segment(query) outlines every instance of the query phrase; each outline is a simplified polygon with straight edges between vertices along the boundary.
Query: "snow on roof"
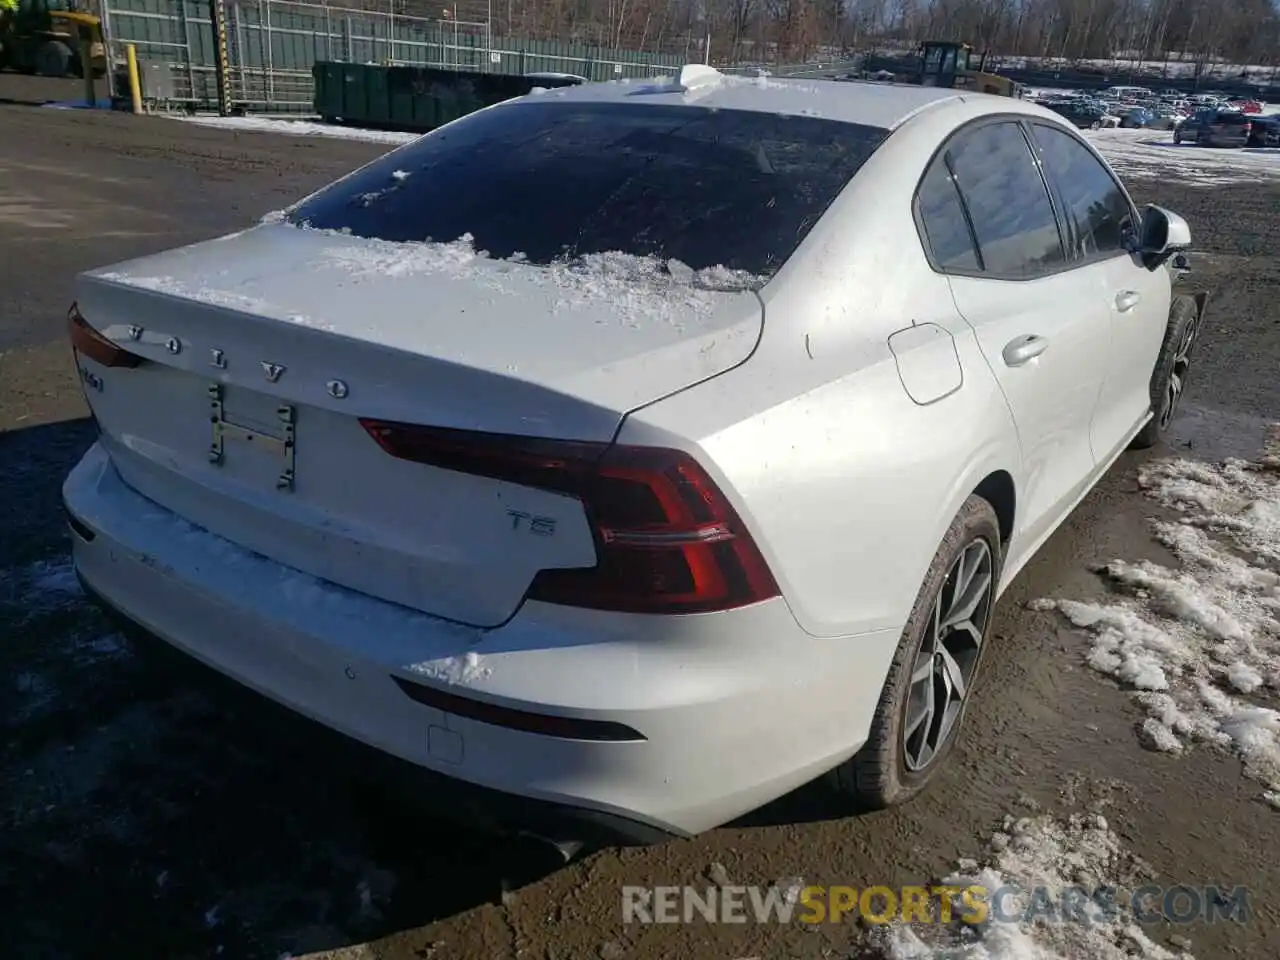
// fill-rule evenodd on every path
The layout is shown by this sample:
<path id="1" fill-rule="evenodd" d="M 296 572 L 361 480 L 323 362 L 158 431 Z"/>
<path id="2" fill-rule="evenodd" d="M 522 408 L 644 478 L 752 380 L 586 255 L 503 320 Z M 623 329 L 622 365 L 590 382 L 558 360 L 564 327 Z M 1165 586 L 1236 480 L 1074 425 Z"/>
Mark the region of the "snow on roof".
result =
<path id="1" fill-rule="evenodd" d="M 920 110 L 939 103 L 961 99 L 961 92 L 943 88 L 851 81 L 730 76 L 704 65 L 693 64 L 684 66 L 679 74 L 646 81 L 627 79 L 555 90 L 541 94 L 577 102 L 629 102 L 633 97 L 660 104 L 686 104 L 706 107 L 810 116 L 893 129 Z"/>

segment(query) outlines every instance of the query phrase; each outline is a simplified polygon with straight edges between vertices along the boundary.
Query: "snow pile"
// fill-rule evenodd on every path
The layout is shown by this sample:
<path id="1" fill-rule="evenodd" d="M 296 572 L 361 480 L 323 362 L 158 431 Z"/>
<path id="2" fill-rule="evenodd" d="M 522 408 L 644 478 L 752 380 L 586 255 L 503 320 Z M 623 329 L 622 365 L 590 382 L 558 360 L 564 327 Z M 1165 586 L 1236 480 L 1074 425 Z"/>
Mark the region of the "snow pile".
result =
<path id="1" fill-rule="evenodd" d="M 513 292 L 502 285 L 502 275 L 518 271 L 521 279 L 554 287 L 560 299 L 556 309 L 594 308 L 605 302 L 612 306 L 611 315 L 633 320 L 671 318 L 674 309 L 682 307 L 701 313 L 709 312 L 715 303 L 715 294 L 742 292 L 759 285 L 764 279 L 748 273 L 719 266 L 695 270 L 680 262 L 614 252 L 591 254 L 541 267 L 528 265 L 521 253 L 503 261 L 477 249 L 471 234 L 450 242 L 395 242 L 371 239 L 323 249 L 317 265 L 345 270 L 361 280 L 395 278 L 426 274 L 446 274 L 498 293 Z"/>
<path id="2" fill-rule="evenodd" d="M 1159 87 L 1159 80 L 1165 78 L 1199 76 L 1207 84 L 1210 79 L 1236 79 L 1242 76 L 1251 77 L 1256 84 L 1265 85 L 1275 74 L 1275 67 L 1268 65 L 1231 64 L 1220 61 L 1201 62 L 1200 58 L 1169 51 L 1160 59 L 1135 59 L 1122 57 L 1087 59 L 1073 59 L 1050 57 L 1005 56 L 998 58 L 998 69 L 1035 69 L 1060 71 L 1084 68 L 1115 75 L 1141 74 L 1146 78 L 1139 81 L 1150 87 Z"/>
<path id="3" fill-rule="evenodd" d="M 471 685 L 492 675 L 492 668 L 485 665 L 481 656 L 472 650 L 461 656 L 453 656 L 408 665 L 406 669 L 422 676 L 456 685 Z"/>
<path id="4" fill-rule="evenodd" d="M 265 314 L 270 308 L 266 302 L 260 299 L 206 286 L 195 286 L 172 277 L 131 275 L 117 272 L 103 272 L 95 275 L 100 279 L 135 287 L 225 308 Z"/>
<path id="5" fill-rule="evenodd" d="M 1177 459 L 1152 462 L 1138 479 L 1147 496 L 1182 513 L 1178 522 L 1152 520 L 1155 537 L 1182 561 L 1180 571 L 1151 562 L 1112 561 L 1099 570 L 1121 594 L 1107 603 L 1084 603 L 1072 600 L 1038 600 L 1033 607 L 1056 610 L 1093 636 L 1087 664 L 1131 688 L 1148 715 L 1141 729 L 1144 742 L 1151 749 L 1178 755 L 1196 741 L 1233 749 L 1244 762 L 1246 773 L 1263 784 L 1265 800 L 1280 809 L 1280 712 L 1265 704 L 1280 688 L 1280 487 L 1280 454 L 1275 449 L 1257 462 L 1230 460 L 1214 465 Z"/>
<path id="6" fill-rule="evenodd" d="M 399 145 L 411 142 L 419 138 L 422 134 L 367 129 L 328 124 L 316 121 L 264 116 L 223 117 L 214 115 L 182 115 L 174 118 L 199 125 L 245 132 L 270 133 L 292 136 L 317 137 Z"/>
<path id="7" fill-rule="evenodd" d="M 318 266 L 344 270 L 358 280 L 389 279 L 425 274 L 471 275 L 478 259 L 485 259 L 485 253 L 475 250 L 472 236 L 468 234 L 452 242 L 404 243 L 372 239 L 330 247 L 320 251 Z M 335 238 L 351 236 L 337 231 L 317 231 L 330 234 Z"/>
<path id="8" fill-rule="evenodd" d="M 969 906 L 960 895 L 955 898 L 951 923 L 932 925 L 895 923 L 882 934 L 881 951 L 887 960 L 1147 960 L 1193 960 L 1190 954 L 1173 952 L 1152 941 L 1136 923 L 1132 908 L 1127 909 L 1121 890 L 1135 888 L 1149 870 L 1126 850 L 1102 815 L 1086 814 L 1060 821 L 1048 816 L 1006 817 L 1002 829 L 993 836 L 983 864 L 961 860 L 958 872 L 944 879 L 946 885 L 959 888 L 982 887 L 991 914 L 984 924 L 964 923 Z M 1112 899 L 1097 894 L 1103 890 L 1114 891 Z"/>
<path id="9" fill-rule="evenodd" d="M 759 89 L 784 90 L 797 90 L 810 93 L 815 93 L 817 88 L 811 87 L 806 88 L 772 79 L 768 71 L 761 71 L 752 76 L 725 73 L 708 66 L 699 64 L 691 64 L 683 67 L 678 77 L 666 76 L 657 77 L 637 88 L 635 94 L 681 93 L 689 97 L 732 86 L 750 86 Z M 614 82 L 629 86 L 629 79 L 624 79 Z"/>
<path id="10" fill-rule="evenodd" d="M 1214 185 L 1255 181 L 1259 179 L 1280 179 L 1280 150 L 1259 148 L 1223 149 L 1198 147 L 1188 144 L 1174 144 L 1171 132 L 1136 129 L 1107 129 L 1096 131 L 1084 131 L 1085 135 L 1116 170 L 1124 176 L 1143 179 L 1161 179 L 1174 178 L 1197 185 Z"/>

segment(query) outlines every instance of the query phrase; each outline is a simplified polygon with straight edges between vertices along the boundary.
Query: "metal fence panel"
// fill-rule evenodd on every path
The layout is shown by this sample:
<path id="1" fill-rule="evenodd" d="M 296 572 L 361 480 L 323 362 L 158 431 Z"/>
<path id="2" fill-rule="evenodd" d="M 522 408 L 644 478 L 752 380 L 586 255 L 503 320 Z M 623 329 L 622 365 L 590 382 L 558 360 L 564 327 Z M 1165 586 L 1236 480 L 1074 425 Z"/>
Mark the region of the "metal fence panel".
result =
<path id="1" fill-rule="evenodd" d="M 300 0 L 227 0 L 227 40 L 232 102 L 256 111 L 311 112 L 314 87 L 311 68 L 317 60 L 418 65 L 501 73 L 564 72 L 599 80 L 642 77 L 677 68 L 684 61 L 680 56 L 600 48 L 575 43 L 492 36 L 490 25 L 394 15 L 389 5 L 385 13 Z M 216 44 L 208 0 L 104 0 L 106 30 L 114 57 L 122 56 L 124 43 L 135 43 L 142 60 L 168 63 L 173 74 L 176 100 L 201 109 L 217 108 Z"/>

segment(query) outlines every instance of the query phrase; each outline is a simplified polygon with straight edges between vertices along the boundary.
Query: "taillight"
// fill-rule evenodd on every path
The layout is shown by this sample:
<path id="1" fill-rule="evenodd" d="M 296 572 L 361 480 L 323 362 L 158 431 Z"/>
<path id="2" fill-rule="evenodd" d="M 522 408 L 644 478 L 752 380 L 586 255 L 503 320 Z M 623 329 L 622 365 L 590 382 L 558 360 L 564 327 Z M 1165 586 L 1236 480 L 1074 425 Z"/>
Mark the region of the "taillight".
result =
<path id="1" fill-rule="evenodd" d="M 102 335 L 90 325 L 80 313 L 77 303 L 73 303 L 68 312 L 68 322 L 71 343 L 75 350 L 98 363 L 108 367 L 137 367 L 144 359 L 123 349 Z"/>
<path id="2" fill-rule="evenodd" d="M 527 595 L 530 599 L 573 606 L 629 612 L 676 614 L 728 610 L 777 596 L 780 592 L 767 564 L 735 510 L 705 470 L 689 454 L 672 449 L 573 441 L 555 441 L 362 419 L 362 426 L 386 452 L 398 458 L 573 496 L 582 501 L 596 540 L 597 565 L 590 569 L 547 569 L 537 574 Z"/>

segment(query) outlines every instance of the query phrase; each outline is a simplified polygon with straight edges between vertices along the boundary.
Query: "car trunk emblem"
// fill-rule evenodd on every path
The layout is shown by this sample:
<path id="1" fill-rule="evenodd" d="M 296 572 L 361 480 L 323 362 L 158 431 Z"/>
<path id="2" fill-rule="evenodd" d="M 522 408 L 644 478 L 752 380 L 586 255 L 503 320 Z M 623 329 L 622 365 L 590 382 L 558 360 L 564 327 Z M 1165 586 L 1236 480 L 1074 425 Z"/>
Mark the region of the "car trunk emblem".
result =
<path id="1" fill-rule="evenodd" d="M 277 382 L 286 369 L 285 365 L 262 361 L 260 362 L 264 375 L 269 382 L 273 383 Z"/>

